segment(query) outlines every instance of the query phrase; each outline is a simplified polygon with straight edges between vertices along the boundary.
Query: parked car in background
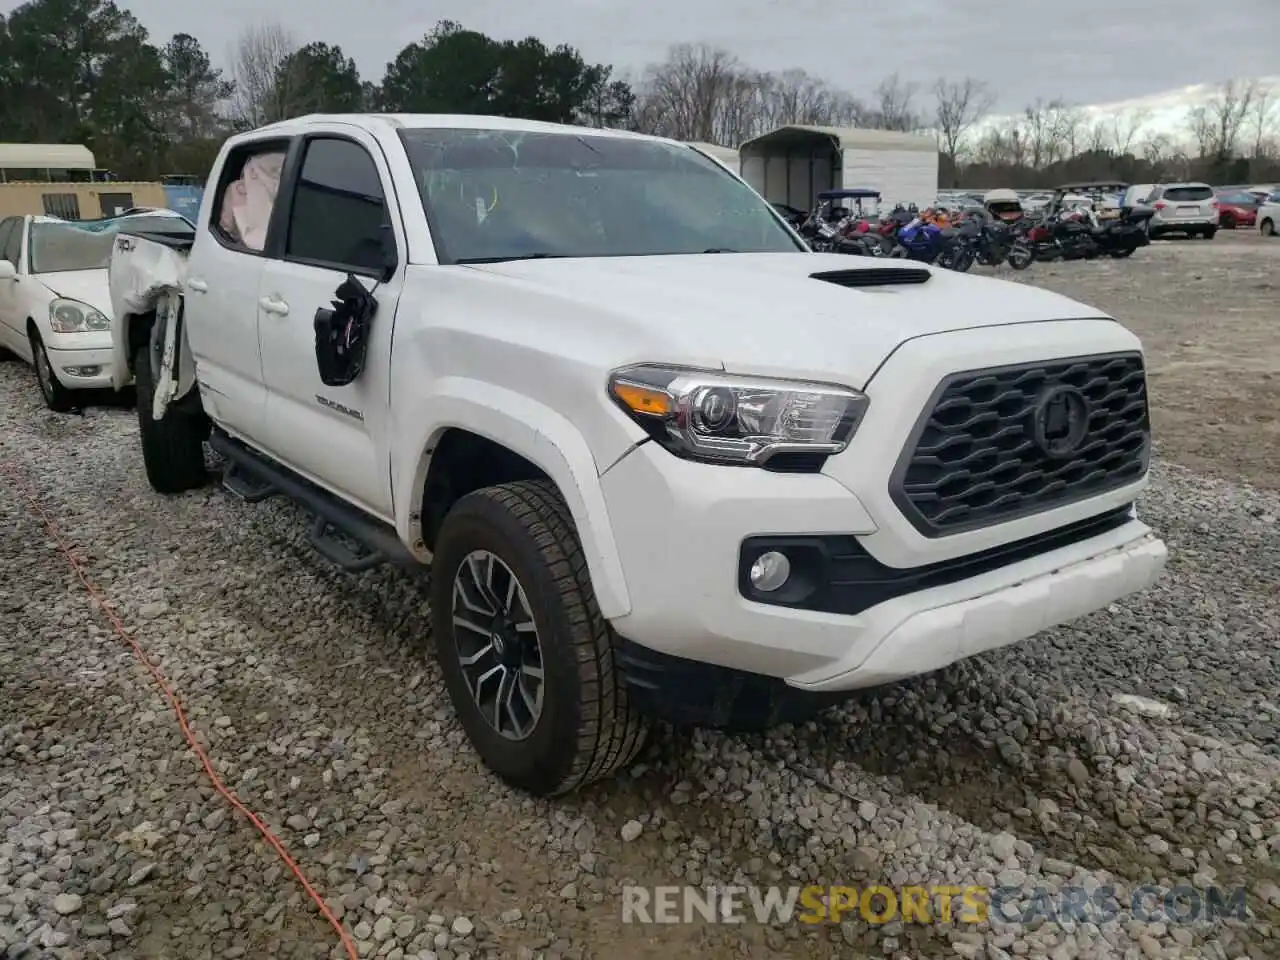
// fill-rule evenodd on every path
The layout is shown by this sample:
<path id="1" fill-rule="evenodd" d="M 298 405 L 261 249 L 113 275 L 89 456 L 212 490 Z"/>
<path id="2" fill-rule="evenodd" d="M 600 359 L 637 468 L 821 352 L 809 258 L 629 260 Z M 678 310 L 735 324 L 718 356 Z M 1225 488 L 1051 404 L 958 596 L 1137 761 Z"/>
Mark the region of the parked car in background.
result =
<path id="1" fill-rule="evenodd" d="M 66 410 L 75 406 L 74 391 L 112 387 L 111 312 L 107 264 L 118 231 L 123 226 L 192 232 L 193 226 L 178 214 L 165 210 L 149 210 L 117 217 L 86 221 L 71 221 L 45 216 L 12 216 L 0 221 L 0 346 L 34 365 L 44 401 L 53 410 Z"/>
<path id="2" fill-rule="evenodd" d="M 1246 191 L 1219 191 L 1215 197 L 1219 213 L 1219 226 L 1223 229 L 1234 229 L 1239 226 L 1250 227 L 1255 226 L 1257 210 L 1260 202 L 1258 197 Z"/>
<path id="3" fill-rule="evenodd" d="M 1280 234 L 1280 191 L 1271 195 L 1268 200 L 1259 206 L 1255 216 L 1259 232 L 1266 236 L 1274 237 Z"/>
<path id="4" fill-rule="evenodd" d="M 1199 236 L 1212 239 L 1219 227 L 1219 213 L 1216 203 L 1214 189 L 1201 181 L 1158 185 L 1148 197 L 1148 204 L 1155 208 L 1155 215 L 1150 219 L 1149 236 L 1153 239 L 1171 234 L 1178 234 L 1190 237 Z"/>

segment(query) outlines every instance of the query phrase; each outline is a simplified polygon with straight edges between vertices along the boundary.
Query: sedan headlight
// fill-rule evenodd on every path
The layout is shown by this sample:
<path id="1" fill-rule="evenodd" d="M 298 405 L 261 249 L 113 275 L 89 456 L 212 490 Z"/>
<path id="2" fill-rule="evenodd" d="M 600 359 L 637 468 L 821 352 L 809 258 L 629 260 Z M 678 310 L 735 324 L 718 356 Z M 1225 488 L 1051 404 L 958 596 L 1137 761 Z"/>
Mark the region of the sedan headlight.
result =
<path id="1" fill-rule="evenodd" d="M 59 298 L 50 303 L 50 323 L 53 331 L 60 333 L 71 333 L 110 330 L 110 320 L 98 310 L 84 303 L 75 300 Z"/>
<path id="2" fill-rule="evenodd" d="M 747 377 L 643 363 L 614 371 L 609 380 L 609 392 L 616 403 L 657 441 L 677 455 L 702 461 L 760 466 L 781 453 L 829 455 L 843 451 L 865 414 L 869 399 L 859 391 L 832 385 Z"/>

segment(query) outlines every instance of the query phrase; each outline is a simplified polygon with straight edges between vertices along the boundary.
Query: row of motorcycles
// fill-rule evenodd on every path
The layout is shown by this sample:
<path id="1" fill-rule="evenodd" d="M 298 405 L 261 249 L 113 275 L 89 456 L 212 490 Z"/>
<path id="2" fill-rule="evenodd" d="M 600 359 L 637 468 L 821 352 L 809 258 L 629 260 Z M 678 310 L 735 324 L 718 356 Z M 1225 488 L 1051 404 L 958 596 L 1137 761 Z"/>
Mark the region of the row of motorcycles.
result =
<path id="1" fill-rule="evenodd" d="M 1127 257 L 1150 242 L 1146 224 L 1154 212 L 1148 208 L 1125 208 L 1104 219 L 1091 208 L 1063 208 L 1051 203 L 1040 216 L 1024 214 L 1016 203 L 993 203 L 952 215 L 930 208 L 922 211 L 912 206 L 897 206 L 884 216 L 873 210 L 880 196 L 872 191 L 845 190 L 823 192 L 811 213 L 795 215 L 792 224 L 815 252 L 835 252 L 859 256 L 908 259 L 962 272 L 977 264 L 992 266 L 1008 263 L 1014 270 L 1024 270 L 1035 262 Z"/>

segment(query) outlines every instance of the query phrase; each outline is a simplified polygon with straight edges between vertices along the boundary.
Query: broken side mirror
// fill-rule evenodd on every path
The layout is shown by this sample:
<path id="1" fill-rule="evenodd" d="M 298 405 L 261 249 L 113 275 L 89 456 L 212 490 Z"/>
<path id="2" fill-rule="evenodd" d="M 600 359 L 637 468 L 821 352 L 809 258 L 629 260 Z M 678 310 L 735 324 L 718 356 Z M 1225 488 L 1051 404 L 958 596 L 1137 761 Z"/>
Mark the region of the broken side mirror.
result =
<path id="1" fill-rule="evenodd" d="M 322 308 L 316 311 L 314 320 L 317 364 L 322 382 L 327 386 L 345 386 L 355 381 L 363 370 L 372 323 L 377 309 L 377 300 L 352 273 L 348 275 L 336 290 L 330 308 Z"/>

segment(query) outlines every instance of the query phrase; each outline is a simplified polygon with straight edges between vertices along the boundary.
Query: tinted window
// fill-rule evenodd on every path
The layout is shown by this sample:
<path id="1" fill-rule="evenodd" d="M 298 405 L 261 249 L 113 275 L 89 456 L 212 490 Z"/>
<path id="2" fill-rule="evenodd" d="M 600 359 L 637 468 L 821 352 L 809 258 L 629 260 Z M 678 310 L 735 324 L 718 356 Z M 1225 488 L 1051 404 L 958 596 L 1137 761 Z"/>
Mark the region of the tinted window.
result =
<path id="1" fill-rule="evenodd" d="M 689 147 L 656 141 L 608 136 L 502 130 L 433 128 L 400 131 L 443 262 L 507 259 L 536 256 L 591 257 L 702 253 L 709 250 L 729 252 L 796 252 L 801 249 L 767 203 L 721 165 Z"/>
<path id="2" fill-rule="evenodd" d="M 1183 202 L 1202 201 L 1212 199 L 1214 195 L 1212 189 L 1206 186 L 1183 186 L 1166 188 L 1162 198 L 1171 202 Z"/>
<path id="3" fill-rule="evenodd" d="M 11 217 L 0 221 L 0 259 L 9 260 L 16 267 L 20 249 L 15 243 L 11 252 L 10 243 L 14 236 L 17 226 L 21 223 L 21 219 Z"/>
<path id="4" fill-rule="evenodd" d="M 382 269 L 385 260 L 384 245 L 393 243 L 388 210 L 379 174 L 372 158 L 364 148 L 352 141 L 326 138 L 312 140 L 307 147 L 293 202 L 285 257 L 376 272 Z"/>
<path id="5" fill-rule="evenodd" d="M 1218 200 L 1223 203 L 1235 205 L 1252 206 L 1258 204 L 1258 198 L 1251 194 L 1241 192 L 1237 193 L 1227 193 L 1218 195 Z"/>

